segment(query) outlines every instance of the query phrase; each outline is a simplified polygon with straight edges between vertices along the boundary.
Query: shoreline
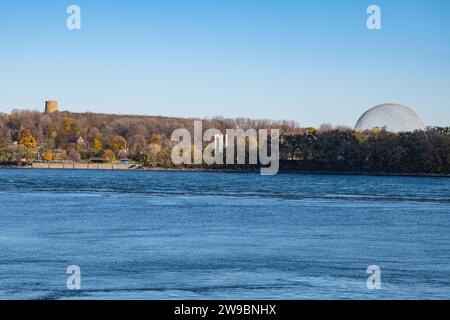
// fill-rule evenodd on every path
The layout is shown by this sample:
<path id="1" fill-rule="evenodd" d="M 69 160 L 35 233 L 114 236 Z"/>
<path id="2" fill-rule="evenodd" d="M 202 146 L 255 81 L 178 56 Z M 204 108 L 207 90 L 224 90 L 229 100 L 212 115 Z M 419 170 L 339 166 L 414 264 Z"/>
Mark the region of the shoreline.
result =
<path id="1" fill-rule="evenodd" d="M 259 173 L 259 169 L 252 170 L 244 169 L 222 169 L 192 168 L 167 168 L 163 167 L 149 168 L 128 168 L 133 165 L 115 164 L 90 164 L 80 163 L 76 164 L 50 163 L 40 163 L 40 166 L 4 166 L 0 165 L 0 169 L 31 170 L 61 170 L 84 171 L 126 171 L 149 172 L 203 172 L 226 173 Z M 450 174 L 422 173 L 408 173 L 360 172 L 321 171 L 308 171 L 286 170 L 280 170 L 277 174 L 305 174 L 321 175 L 366 176 L 407 177 L 425 177 L 450 178 Z"/>

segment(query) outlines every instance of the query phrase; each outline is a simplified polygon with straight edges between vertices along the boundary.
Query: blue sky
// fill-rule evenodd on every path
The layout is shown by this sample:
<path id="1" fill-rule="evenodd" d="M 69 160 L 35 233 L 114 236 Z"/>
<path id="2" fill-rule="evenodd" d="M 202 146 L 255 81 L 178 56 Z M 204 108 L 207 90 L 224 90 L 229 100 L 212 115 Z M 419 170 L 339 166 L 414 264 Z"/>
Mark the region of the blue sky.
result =
<path id="1" fill-rule="evenodd" d="M 394 0 L 386 1 L 344 0 L 295 1 L 291 0 L 220 0 L 108 1 L 80 0 L 66 1 L 19 0 L 0 3 L 0 112 L 8 112 L 14 109 L 42 109 L 45 99 L 58 99 L 63 110 L 195 117 L 211 117 L 215 116 L 265 118 L 294 120 L 305 126 L 316 126 L 326 122 L 353 126 L 360 114 L 370 107 L 385 102 L 399 103 L 413 107 L 429 125 L 450 125 L 450 0 Z M 366 8 L 372 4 L 380 5 L 382 12 L 382 30 L 371 31 L 366 28 Z M 82 29 L 73 31 L 66 30 L 66 8 L 72 4 L 80 5 Z"/>

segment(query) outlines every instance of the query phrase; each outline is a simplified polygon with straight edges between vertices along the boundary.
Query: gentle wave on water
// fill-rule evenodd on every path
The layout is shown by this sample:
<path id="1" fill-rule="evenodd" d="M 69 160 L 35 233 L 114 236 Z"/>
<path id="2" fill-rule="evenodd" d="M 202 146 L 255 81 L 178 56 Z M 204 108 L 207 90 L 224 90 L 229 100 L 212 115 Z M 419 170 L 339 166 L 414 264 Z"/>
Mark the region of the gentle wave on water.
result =
<path id="1" fill-rule="evenodd" d="M 446 178 L 418 177 L 387 177 L 293 174 L 280 174 L 271 178 L 249 173 L 163 172 L 41 170 L 0 170 L 0 299 L 303 299 L 450 299 L 450 180 Z M 82 271 L 82 291 L 71 291 L 66 288 L 66 270 L 69 265 L 79 265 Z M 366 288 L 367 266 L 379 265 L 382 271 L 382 289 L 373 291 Z"/>

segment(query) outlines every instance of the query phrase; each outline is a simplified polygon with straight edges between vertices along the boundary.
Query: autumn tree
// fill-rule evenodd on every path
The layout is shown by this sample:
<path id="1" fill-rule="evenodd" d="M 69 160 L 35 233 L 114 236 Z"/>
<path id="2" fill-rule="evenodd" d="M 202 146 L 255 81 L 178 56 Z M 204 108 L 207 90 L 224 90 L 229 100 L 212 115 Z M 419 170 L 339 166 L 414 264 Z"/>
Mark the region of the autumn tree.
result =
<path id="1" fill-rule="evenodd" d="M 72 119 L 68 117 L 69 118 L 65 118 L 62 123 L 62 130 L 66 132 L 74 132 L 74 127 Z"/>
<path id="2" fill-rule="evenodd" d="M 103 144 L 101 140 L 97 138 L 95 138 L 94 141 L 94 149 L 98 152 L 102 151 L 103 149 Z"/>
<path id="3" fill-rule="evenodd" d="M 75 134 L 71 132 L 67 132 L 63 131 L 64 132 L 59 133 L 57 137 L 56 138 L 56 143 L 58 147 L 66 149 L 76 146 L 77 140 L 78 140 L 78 136 Z"/>
<path id="4" fill-rule="evenodd" d="M 52 161 L 53 159 L 53 155 L 51 151 L 44 151 L 41 155 L 42 159 L 44 159 L 46 161 Z"/>
<path id="5" fill-rule="evenodd" d="M 79 152 L 75 150 L 71 150 L 70 152 L 69 150 L 68 157 L 73 161 L 79 161 L 81 160 L 81 156 Z"/>
<path id="6" fill-rule="evenodd" d="M 11 141 L 11 131 L 7 126 L 3 125 L 1 125 L 0 128 L 0 147 L 4 147 L 8 145 Z"/>
<path id="7" fill-rule="evenodd" d="M 106 150 L 104 154 L 105 158 L 109 161 L 111 162 L 115 160 L 116 158 L 115 153 L 111 150 Z"/>
<path id="8" fill-rule="evenodd" d="M 86 140 L 86 144 L 87 148 L 93 148 L 97 151 L 101 151 L 103 149 L 103 145 L 101 142 L 101 133 L 97 127 L 90 127 L 88 131 Z"/>
<path id="9" fill-rule="evenodd" d="M 113 137 L 111 141 L 110 146 L 113 152 L 117 154 L 121 151 L 126 151 L 127 147 L 127 141 L 121 136 L 117 135 Z"/>
<path id="10" fill-rule="evenodd" d="M 143 134 L 135 134 L 130 140 L 130 153 L 134 155 L 139 154 L 145 154 L 147 148 L 146 144 L 147 144 L 145 137 Z"/>
<path id="11" fill-rule="evenodd" d="M 24 129 L 20 134 L 19 139 L 19 145 L 25 148 L 29 149 L 36 148 L 37 143 L 35 139 L 29 130 Z"/>
<path id="12" fill-rule="evenodd" d="M 157 157 L 161 150 L 161 137 L 158 133 L 153 133 L 151 137 L 151 142 L 149 146 L 149 151 L 147 155 L 147 158 L 150 163 L 154 166 L 158 165 L 157 164 Z"/>

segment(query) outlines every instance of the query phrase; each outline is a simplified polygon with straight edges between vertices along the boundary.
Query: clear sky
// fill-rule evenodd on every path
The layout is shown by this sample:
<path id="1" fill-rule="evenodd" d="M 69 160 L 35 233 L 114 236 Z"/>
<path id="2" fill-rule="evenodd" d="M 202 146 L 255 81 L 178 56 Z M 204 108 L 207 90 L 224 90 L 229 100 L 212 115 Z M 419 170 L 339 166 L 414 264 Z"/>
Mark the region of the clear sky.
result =
<path id="1" fill-rule="evenodd" d="M 118 1 L 82 0 L 63 1 L 49 0 L 17 0 L 0 2 L 0 112 L 9 112 L 13 109 L 42 109 L 45 99 L 58 99 L 63 110 L 193 117 L 244 117 L 294 120 L 304 126 L 316 126 L 326 122 L 353 126 L 360 114 L 370 107 L 385 102 L 393 102 L 410 106 L 430 125 L 450 125 L 450 1 L 446 0 L 342 0 L 177 0 Z M 72 4 L 80 5 L 82 30 L 69 31 L 66 27 L 67 7 Z M 367 7 L 372 4 L 380 5 L 382 14 L 382 30 L 367 30 Z"/>

